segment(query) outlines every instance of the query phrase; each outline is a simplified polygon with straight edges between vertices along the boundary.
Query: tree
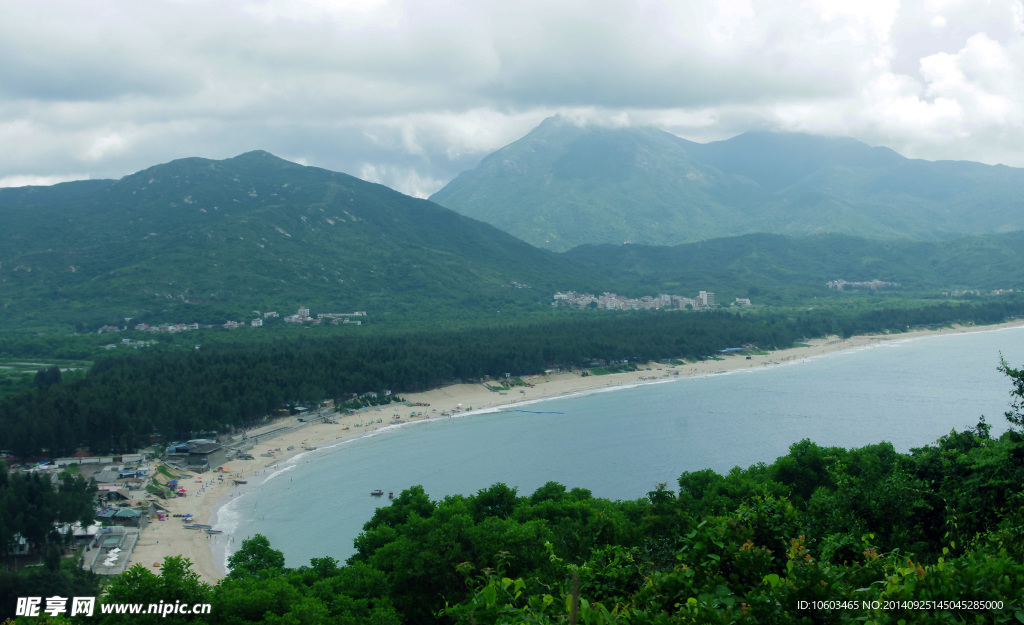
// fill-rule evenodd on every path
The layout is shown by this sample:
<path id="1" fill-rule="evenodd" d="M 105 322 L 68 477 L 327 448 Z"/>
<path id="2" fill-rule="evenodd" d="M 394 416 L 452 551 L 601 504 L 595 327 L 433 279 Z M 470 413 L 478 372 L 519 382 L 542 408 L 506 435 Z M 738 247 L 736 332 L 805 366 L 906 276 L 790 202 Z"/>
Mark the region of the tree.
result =
<path id="1" fill-rule="evenodd" d="M 269 540 L 261 534 L 257 534 L 251 538 L 243 541 L 241 548 L 228 559 L 230 571 L 228 578 L 237 579 L 245 577 L 268 578 L 279 575 L 283 572 L 285 565 L 285 559 L 282 552 L 271 548 Z"/>
<path id="2" fill-rule="evenodd" d="M 1009 392 L 1013 399 L 1011 405 L 1011 410 L 1004 413 L 1007 420 L 1012 424 L 1020 428 L 1024 428 L 1024 369 L 1015 369 L 1010 366 L 1000 353 L 1000 365 L 997 369 L 1011 378 L 1013 389 Z"/>
<path id="3" fill-rule="evenodd" d="M 134 604 L 147 605 L 161 603 L 165 605 L 182 604 L 190 607 L 210 602 L 211 592 L 210 586 L 201 580 L 196 572 L 192 570 L 190 559 L 180 556 L 172 556 L 165 559 L 159 575 L 154 574 L 141 564 L 136 564 L 114 580 L 107 593 L 105 603 Z M 132 623 L 175 623 L 204 622 L 206 618 L 202 615 L 168 614 L 148 614 L 132 615 Z M 106 616 L 100 623 L 121 623 L 125 621 L 125 615 L 113 613 Z"/>

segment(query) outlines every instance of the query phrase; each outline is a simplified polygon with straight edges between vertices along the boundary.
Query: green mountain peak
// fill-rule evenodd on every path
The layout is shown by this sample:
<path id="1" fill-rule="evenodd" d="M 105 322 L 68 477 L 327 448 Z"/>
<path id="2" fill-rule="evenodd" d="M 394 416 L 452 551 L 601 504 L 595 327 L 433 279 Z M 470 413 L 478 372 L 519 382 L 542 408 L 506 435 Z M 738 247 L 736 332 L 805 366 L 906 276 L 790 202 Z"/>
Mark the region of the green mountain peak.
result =
<path id="1" fill-rule="evenodd" d="M 564 118 L 549 118 L 526 136 L 484 158 L 476 169 L 465 172 L 431 197 L 433 201 L 496 226 L 532 244 L 562 251 L 579 245 L 628 242 L 667 245 L 760 232 L 799 235 L 834 233 L 876 238 L 948 239 L 965 234 L 996 233 L 1024 229 L 1024 170 L 962 162 L 932 162 L 908 159 L 885 147 L 873 147 L 847 137 L 824 137 L 798 133 L 750 132 L 722 141 L 699 145 L 654 128 L 612 128 L 577 125 Z"/>

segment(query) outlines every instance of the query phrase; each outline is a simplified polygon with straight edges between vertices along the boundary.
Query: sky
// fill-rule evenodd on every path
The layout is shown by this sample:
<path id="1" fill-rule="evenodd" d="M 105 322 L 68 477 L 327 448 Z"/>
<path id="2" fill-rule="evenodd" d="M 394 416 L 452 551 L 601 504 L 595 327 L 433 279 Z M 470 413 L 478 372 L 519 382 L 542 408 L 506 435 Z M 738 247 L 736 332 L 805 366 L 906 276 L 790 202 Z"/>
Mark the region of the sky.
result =
<path id="1" fill-rule="evenodd" d="M 195 156 L 222 160 L 258 148 L 292 161 L 343 172 L 425 198 L 491 152 L 525 135 L 544 119 L 557 113 L 583 124 L 656 127 L 697 142 L 722 140 L 753 129 L 852 137 L 914 158 L 967 160 L 1024 167 L 1024 7 L 1021 0 L 792 1 L 602 0 L 435 1 L 369 0 L 31 0 L 0 0 L 0 187 L 120 177 L 159 163 Z"/>

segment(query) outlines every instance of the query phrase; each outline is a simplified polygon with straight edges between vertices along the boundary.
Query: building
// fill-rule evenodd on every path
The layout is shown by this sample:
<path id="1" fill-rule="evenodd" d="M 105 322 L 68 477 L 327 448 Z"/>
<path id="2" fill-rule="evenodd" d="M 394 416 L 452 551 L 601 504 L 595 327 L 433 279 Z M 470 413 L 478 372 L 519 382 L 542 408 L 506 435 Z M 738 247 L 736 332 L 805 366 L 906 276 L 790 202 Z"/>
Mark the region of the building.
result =
<path id="1" fill-rule="evenodd" d="M 137 527 L 143 526 L 145 514 L 141 511 L 133 508 L 119 508 L 117 509 L 104 510 L 96 515 L 96 520 L 114 525 Z"/>
<path id="2" fill-rule="evenodd" d="M 173 444 L 166 449 L 167 460 L 175 460 L 187 467 L 196 470 L 210 470 L 210 468 L 220 466 L 227 461 L 227 451 L 217 442 L 207 439 L 196 439 L 183 443 Z"/>

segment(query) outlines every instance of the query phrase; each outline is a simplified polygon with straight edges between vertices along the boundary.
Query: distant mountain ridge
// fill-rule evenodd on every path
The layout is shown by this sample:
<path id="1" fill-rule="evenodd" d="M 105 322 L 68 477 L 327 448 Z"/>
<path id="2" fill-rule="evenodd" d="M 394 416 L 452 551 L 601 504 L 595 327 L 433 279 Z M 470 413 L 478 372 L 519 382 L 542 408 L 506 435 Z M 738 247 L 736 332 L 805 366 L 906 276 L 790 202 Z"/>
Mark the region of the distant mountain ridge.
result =
<path id="1" fill-rule="evenodd" d="M 439 204 L 494 225 L 534 245 L 563 252 L 580 244 L 629 243 L 668 245 L 761 232 L 802 236 L 831 233 L 882 239 L 904 238 L 939 240 L 974 234 L 993 234 L 1024 229 L 1024 169 L 955 161 L 932 162 L 908 159 L 885 147 L 871 147 L 852 139 L 754 131 L 723 141 L 699 144 L 653 128 L 582 127 L 558 117 L 548 119 L 528 135 L 484 158 L 478 167 L 457 177 L 429 199 Z"/>

